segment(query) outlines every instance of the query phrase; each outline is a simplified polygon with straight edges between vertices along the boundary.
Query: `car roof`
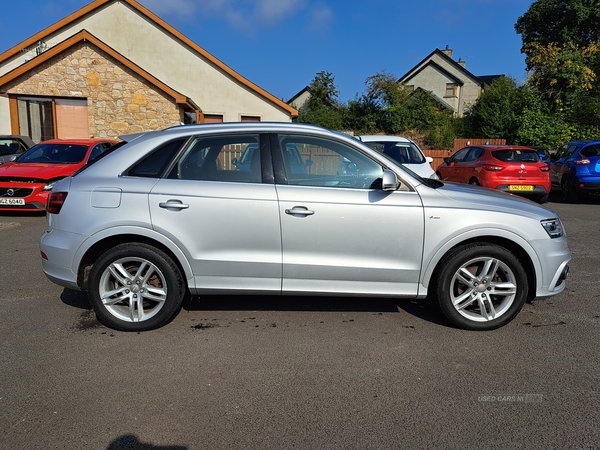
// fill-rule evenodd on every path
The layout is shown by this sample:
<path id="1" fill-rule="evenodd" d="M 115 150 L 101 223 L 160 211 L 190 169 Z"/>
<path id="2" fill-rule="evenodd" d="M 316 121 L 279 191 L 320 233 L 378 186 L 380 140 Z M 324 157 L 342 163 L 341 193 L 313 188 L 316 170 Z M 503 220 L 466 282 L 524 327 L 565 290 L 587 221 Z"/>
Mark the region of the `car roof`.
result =
<path id="1" fill-rule="evenodd" d="M 19 135 L 0 135 L 0 139 L 15 139 L 20 140 L 31 146 L 35 145 L 35 143 L 29 136 Z"/>
<path id="2" fill-rule="evenodd" d="M 471 145 L 471 146 L 464 147 L 466 148 L 473 147 L 485 149 L 492 151 L 501 150 L 525 150 L 536 151 L 534 148 L 530 147 L 514 145 Z"/>
<path id="3" fill-rule="evenodd" d="M 192 134 L 208 134 L 233 133 L 237 132 L 248 133 L 309 133 L 314 136 L 320 135 L 327 136 L 337 135 L 340 139 L 349 140 L 355 140 L 354 137 L 342 132 L 336 132 L 316 125 L 299 123 L 285 122 L 224 122 L 220 123 L 200 124 L 190 124 L 180 125 L 159 130 L 132 134 L 120 135 L 119 138 L 126 142 L 151 139 L 159 136 L 163 138 L 184 136 Z"/>
<path id="4" fill-rule="evenodd" d="M 399 136 L 385 135 L 363 135 L 361 136 L 357 136 L 357 140 L 358 139 L 364 142 L 372 142 L 376 141 L 387 142 L 399 142 L 408 143 L 412 141 L 404 137 Z"/>
<path id="5" fill-rule="evenodd" d="M 88 145 L 92 145 L 98 143 L 108 142 L 112 142 L 116 143 L 120 141 L 116 140 L 110 139 L 92 138 L 86 139 L 52 139 L 43 141 L 38 144 L 65 144 Z"/>

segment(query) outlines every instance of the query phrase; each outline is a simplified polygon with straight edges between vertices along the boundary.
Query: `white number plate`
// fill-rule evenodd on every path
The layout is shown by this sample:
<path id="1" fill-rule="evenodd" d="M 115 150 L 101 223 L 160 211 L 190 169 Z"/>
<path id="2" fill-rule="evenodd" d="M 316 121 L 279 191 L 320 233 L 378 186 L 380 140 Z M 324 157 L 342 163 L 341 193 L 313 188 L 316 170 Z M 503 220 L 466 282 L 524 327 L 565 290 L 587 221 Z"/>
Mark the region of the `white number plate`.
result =
<path id="1" fill-rule="evenodd" d="M 25 205 L 25 200 L 20 198 L 0 198 L 0 205 Z"/>

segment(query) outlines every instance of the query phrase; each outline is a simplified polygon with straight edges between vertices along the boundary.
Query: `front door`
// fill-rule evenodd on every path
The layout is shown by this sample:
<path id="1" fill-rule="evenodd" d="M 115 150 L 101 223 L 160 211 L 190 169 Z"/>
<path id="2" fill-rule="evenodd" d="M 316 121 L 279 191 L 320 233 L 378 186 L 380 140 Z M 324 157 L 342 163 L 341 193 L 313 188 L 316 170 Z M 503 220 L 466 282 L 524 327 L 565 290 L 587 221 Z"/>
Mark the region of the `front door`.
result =
<path id="1" fill-rule="evenodd" d="M 405 185 L 399 191 L 385 192 L 380 187 L 383 166 L 353 147 L 335 141 L 292 135 L 279 135 L 278 140 L 287 172 L 287 184 L 276 184 L 281 224 L 283 252 L 283 293 L 320 292 L 324 294 L 370 294 L 415 296 L 417 292 L 422 254 L 424 222 L 422 205 L 419 195 Z M 306 173 L 293 173 L 287 160 L 290 144 L 294 145 L 305 159 Z"/>

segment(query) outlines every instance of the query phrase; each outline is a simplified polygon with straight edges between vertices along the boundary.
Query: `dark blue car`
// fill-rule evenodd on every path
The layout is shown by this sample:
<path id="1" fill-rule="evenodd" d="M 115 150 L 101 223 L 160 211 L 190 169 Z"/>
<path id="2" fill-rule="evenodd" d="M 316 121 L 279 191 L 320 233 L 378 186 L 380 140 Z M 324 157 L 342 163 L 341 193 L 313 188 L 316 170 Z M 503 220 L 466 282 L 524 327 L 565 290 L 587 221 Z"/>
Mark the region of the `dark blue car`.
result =
<path id="1" fill-rule="evenodd" d="M 591 193 L 600 193 L 600 140 L 584 140 L 580 141 L 572 141 L 562 145 L 552 157 L 550 163 L 551 181 L 553 186 L 560 188 L 561 194 L 563 200 L 571 203 L 577 202 L 582 194 Z"/>

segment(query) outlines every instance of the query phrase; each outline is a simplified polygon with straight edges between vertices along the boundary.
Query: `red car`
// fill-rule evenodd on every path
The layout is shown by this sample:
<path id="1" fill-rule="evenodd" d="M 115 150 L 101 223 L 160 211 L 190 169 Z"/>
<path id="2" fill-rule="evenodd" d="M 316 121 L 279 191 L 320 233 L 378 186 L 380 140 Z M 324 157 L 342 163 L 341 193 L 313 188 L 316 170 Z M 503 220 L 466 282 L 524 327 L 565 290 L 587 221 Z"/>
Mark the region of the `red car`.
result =
<path id="1" fill-rule="evenodd" d="M 45 211 L 47 197 L 54 184 L 61 179 L 71 175 L 90 161 L 114 145 L 117 141 L 102 139 L 76 139 L 74 140 L 52 140 L 41 142 L 20 155 L 15 161 L 0 165 L 0 211 L 38 212 Z"/>
<path id="2" fill-rule="evenodd" d="M 444 163 L 439 166 L 436 172 L 441 180 L 467 183 L 528 197 L 542 203 L 547 202 L 551 187 L 549 166 L 541 160 L 536 150 L 528 147 L 488 145 L 484 146 L 471 146 L 460 149 L 451 158 L 444 158 Z"/>

